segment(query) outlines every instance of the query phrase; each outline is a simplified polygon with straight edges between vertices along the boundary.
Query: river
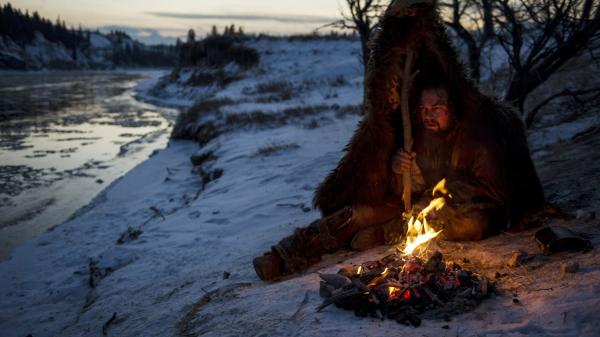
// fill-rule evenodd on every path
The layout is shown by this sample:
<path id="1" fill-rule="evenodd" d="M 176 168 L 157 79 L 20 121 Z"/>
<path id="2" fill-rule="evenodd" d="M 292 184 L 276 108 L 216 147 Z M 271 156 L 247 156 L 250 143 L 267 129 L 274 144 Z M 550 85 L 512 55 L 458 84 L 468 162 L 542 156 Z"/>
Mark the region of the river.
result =
<path id="1" fill-rule="evenodd" d="M 166 146 L 172 122 L 179 111 L 150 104 L 137 99 L 135 89 L 139 82 L 158 75 L 157 71 L 141 72 L 0 72 L 0 260 L 6 259 L 15 246 L 69 219 L 76 211 L 90 202 L 100 192 L 116 179 L 150 156 L 153 152 Z"/>

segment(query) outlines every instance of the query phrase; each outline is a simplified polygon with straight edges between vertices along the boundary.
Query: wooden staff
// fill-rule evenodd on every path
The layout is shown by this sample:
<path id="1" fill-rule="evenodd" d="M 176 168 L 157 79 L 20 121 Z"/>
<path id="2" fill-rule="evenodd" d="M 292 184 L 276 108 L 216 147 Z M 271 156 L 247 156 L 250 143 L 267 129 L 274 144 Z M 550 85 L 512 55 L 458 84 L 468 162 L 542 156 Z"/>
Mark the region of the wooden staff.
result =
<path id="1" fill-rule="evenodd" d="M 410 88 L 413 76 L 411 72 L 414 55 L 413 51 L 411 49 L 407 49 L 406 56 L 402 78 L 401 89 L 401 109 L 403 129 L 403 143 L 404 151 L 410 154 L 412 149 L 413 141 L 408 99 Z M 411 178 L 410 167 L 409 170 L 402 175 L 404 208 L 406 213 L 410 212 L 412 208 L 411 199 Z"/>

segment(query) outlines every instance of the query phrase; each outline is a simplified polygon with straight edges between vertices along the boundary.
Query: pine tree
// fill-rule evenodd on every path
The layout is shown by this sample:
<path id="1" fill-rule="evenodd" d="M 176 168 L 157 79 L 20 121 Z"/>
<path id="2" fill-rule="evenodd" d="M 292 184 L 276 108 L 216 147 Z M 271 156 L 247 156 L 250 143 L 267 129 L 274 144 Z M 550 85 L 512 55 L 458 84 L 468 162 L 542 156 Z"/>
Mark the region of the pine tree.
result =
<path id="1" fill-rule="evenodd" d="M 194 29 L 190 29 L 188 32 L 187 37 L 187 43 L 194 43 L 195 41 L 195 34 L 196 36 Z"/>

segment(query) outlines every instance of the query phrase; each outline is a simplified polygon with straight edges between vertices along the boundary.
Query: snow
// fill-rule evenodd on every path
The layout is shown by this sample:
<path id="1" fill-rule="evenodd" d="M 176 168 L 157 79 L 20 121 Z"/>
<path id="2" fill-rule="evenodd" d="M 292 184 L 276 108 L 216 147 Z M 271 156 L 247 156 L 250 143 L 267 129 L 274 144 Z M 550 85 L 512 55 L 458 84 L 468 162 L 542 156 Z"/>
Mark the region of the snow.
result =
<path id="1" fill-rule="evenodd" d="M 548 152 L 547 149 L 557 144 L 567 142 L 571 140 L 578 135 L 597 129 L 600 125 L 600 118 L 593 114 L 592 116 L 584 117 L 574 121 L 556 125 L 553 125 L 533 130 L 528 137 L 529 143 L 535 157 Z"/>
<path id="2" fill-rule="evenodd" d="M 90 33 L 90 42 L 93 48 L 111 48 L 112 44 L 110 40 L 103 35 L 95 32 L 91 32 L 93 33 Z"/>
<path id="3" fill-rule="evenodd" d="M 73 219 L 15 249 L 10 260 L 0 263 L 0 330 L 3 336 L 100 336 L 104 327 L 109 336 L 291 336 L 339 335 L 352 336 L 412 335 L 416 336 L 599 336 L 597 321 L 600 307 L 600 255 L 597 248 L 586 254 L 564 253 L 552 256 L 540 255 L 531 237 L 533 233 L 505 234 L 477 243 L 439 243 L 446 258 L 458 261 L 465 257 L 472 261 L 464 266 L 482 273 L 496 280 L 503 295 L 489 299 L 473 311 L 454 318 L 451 322 L 425 320 L 420 328 L 405 327 L 394 322 L 355 317 L 352 312 L 330 307 L 319 313 L 314 310 L 320 303 L 317 272 L 336 272 L 339 267 L 382 257 L 390 247 L 382 247 L 363 253 L 336 253 L 302 275 L 271 285 L 258 280 L 250 261 L 297 227 L 304 226 L 320 216 L 316 210 L 309 209 L 314 188 L 337 163 L 360 118 L 356 115 L 336 116 L 334 109 L 325 109 L 318 114 L 275 127 L 256 124 L 217 137 L 202 148 L 192 141 L 175 141 L 112 184 Z M 362 100 L 362 68 L 354 51 L 360 47 L 356 41 L 307 41 L 259 40 L 261 66 L 225 88 L 185 88 L 171 83 L 166 95 L 154 101 L 182 106 L 193 104 L 193 97 L 229 97 L 236 102 L 223 108 L 227 114 L 258 110 L 276 112 L 291 106 L 356 105 Z M 305 88 L 289 100 L 261 103 L 247 90 L 272 81 L 289 81 L 296 88 Z M 199 193 L 202 180 L 188 159 L 193 153 L 212 151 L 218 158 L 202 165 L 204 171 L 222 169 L 224 174 Z M 536 256 L 533 262 L 513 269 L 505 265 L 509 254 L 521 248 Z M 594 244 L 599 246 L 598 219 L 564 224 L 589 233 Z M 129 227 L 143 231 L 139 238 L 120 245 L 115 242 Z M 579 261 L 580 272 L 564 275 L 559 266 L 566 261 Z M 139 84 L 140 97 L 146 99 L 159 74 Z M 579 212 L 589 213 L 599 207 L 597 200 Z M 331 86 L 339 75 L 346 79 L 341 85 Z M 94 269 L 94 288 L 90 287 L 89 270 Z M 281 151 L 260 151 L 280 144 Z M 318 120 L 317 126 L 306 127 L 310 119 Z M 222 118 L 216 113 L 201 118 Z M 541 139 L 538 144 L 556 144 Z M 495 279 L 496 272 L 508 275 Z M 567 178 L 559 186 L 570 185 Z M 537 164 L 548 167 L 543 160 Z"/>

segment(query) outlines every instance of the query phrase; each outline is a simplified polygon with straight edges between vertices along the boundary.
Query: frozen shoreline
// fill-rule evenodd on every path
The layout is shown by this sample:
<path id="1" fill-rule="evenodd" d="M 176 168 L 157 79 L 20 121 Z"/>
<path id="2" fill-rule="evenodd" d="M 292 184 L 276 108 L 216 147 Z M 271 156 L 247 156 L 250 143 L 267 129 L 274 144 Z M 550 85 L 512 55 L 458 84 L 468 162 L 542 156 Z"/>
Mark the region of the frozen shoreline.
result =
<path id="1" fill-rule="evenodd" d="M 113 72 L 47 72 L 12 75 L 1 81 L 0 99 L 5 105 L 3 124 L 3 147 L 0 151 L 0 155 L 3 159 L 1 188 L 2 198 L 0 205 L 0 259 L 6 259 L 13 247 L 67 220 L 70 215 L 89 202 L 111 182 L 142 161 L 156 148 L 161 148 L 166 144 L 169 130 L 175 114 L 174 109 L 158 108 L 134 98 L 134 87 L 140 80 L 139 76 L 156 76 L 164 71 L 144 71 Z"/>

